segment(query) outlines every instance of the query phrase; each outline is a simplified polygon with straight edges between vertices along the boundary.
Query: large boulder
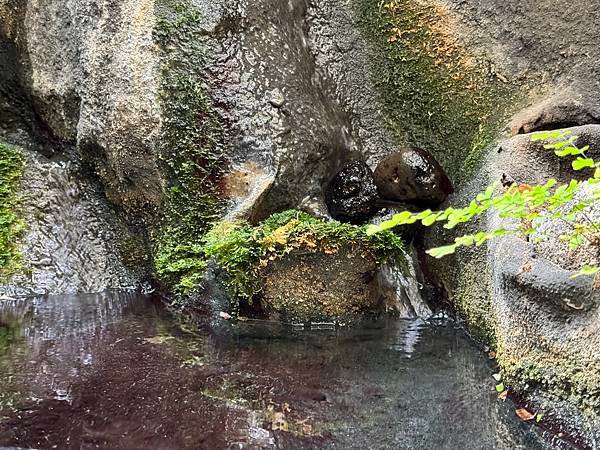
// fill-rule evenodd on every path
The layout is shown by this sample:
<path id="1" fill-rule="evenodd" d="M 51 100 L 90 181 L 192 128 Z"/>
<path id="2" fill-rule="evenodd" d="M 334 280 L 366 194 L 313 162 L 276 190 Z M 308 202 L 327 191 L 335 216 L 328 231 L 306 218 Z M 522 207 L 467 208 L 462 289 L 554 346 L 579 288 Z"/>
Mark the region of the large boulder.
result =
<path id="1" fill-rule="evenodd" d="M 442 167 L 430 153 L 420 148 L 404 148 L 383 159 L 376 168 L 374 176 L 377 187 L 381 196 L 386 199 L 396 201 L 416 204 L 422 206 L 436 206 L 444 202 L 449 194 L 453 192 L 452 184 Z"/>
<path id="2" fill-rule="evenodd" d="M 76 143 L 83 157 L 102 180 L 107 197 L 133 217 L 153 218 L 162 201 L 163 178 L 158 168 L 157 143 L 161 122 L 159 97 L 160 75 L 159 55 L 153 35 L 157 23 L 152 0 L 114 2 L 68 0 L 64 2 L 41 2 L 33 0 L 25 2 L 0 1 L 0 23 L 6 21 L 6 30 L 0 30 L 0 39 L 14 43 L 19 65 L 19 82 L 34 112 L 34 118 L 52 139 L 55 152 Z"/>
<path id="3" fill-rule="evenodd" d="M 562 421 L 569 424 L 565 429 L 588 440 L 598 439 L 600 384 L 600 343 L 598 339 L 600 328 L 600 293 L 593 277 L 573 277 L 584 260 L 598 262 L 597 245 L 586 243 L 576 251 L 570 250 L 568 244 L 560 239 L 561 235 L 569 232 L 569 226 L 559 219 L 548 219 L 539 226 L 539 233 L 527 241 L 513 236 L 491 241 L 484 248 L 469 248 L 461 250 L 453 257 L 434 263 L 434 270 L 448 291 L 448 295 L 474 334 L 494 348 L 498 362 L 505 374 L 505 383 L 522 393 L 529 393 L 530 408 L 550 410 Z M 551 150 L 544 149 L 541 142 L 531 142 L 531 135 L 523 134 L 505 140 L 489 154 L 478 178 L 459 192 L 461 204 L 466 204 L 483 187 L 495 182 L 531 185 L 544 183 L 551 177 L 563 183 L 582 174 L 571 169 L 568 159 L 560 162 Z M 490 213 L 460 230 L 459 234 L 515 226 L 495 213 Z M 588 125 L 569 129 L 579 137 L 577 144 L 594 146 L 600 139 L 600 125 Z M 597 222 L 600 217 L 600 210 L 595 207 L 586 212 L 587 216 Z M 583 189 L 574 202 L 580 201 L 592 194 L 592 186 Z M 447 242 L 457 233 L 445 233 L 443 240 L 432 239 L 429 244 Z"/>
<path id="4" fill-rule="evenodd" d="M 354 320 L 365 313 L 383 311 L 382 299 L 379 295 L 377 276 L 379 265 L 374 257 L 359 247 L 348 246 L 334 251 L 325 252 L 317 251 L 313 252 L 295 251 L 270 263 L 264 272 L 265 282 L 263 293 L 263 303 L 270 316 L 288 322 L 346 322 Z"/>

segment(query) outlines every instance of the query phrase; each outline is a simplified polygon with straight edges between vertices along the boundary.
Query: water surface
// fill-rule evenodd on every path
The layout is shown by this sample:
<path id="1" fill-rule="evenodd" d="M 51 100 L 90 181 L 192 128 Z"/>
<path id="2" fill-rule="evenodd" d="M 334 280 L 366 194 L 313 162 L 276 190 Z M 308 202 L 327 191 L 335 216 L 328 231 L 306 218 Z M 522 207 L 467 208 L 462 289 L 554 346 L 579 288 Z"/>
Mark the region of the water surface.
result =
<path id="1" fill-rule="evenodd" d="M 0 446 L 34 448 L 142 448 L 146 449 L 245 448 L 323 448 L 488 449 L 543 448 L 537 433 L 514 417 L 514 406 L 499 401 L 494 394 L 493 363 L 451 322 L 396 321 L 368 324 L 352 330 L 303 330 L 258 323 L 227 324 L 218 332 L 178 323 L 156 299 L 136 294 L 115 292 L 96 295 L 49 297 L 3 302 L 0 307 Z"/>

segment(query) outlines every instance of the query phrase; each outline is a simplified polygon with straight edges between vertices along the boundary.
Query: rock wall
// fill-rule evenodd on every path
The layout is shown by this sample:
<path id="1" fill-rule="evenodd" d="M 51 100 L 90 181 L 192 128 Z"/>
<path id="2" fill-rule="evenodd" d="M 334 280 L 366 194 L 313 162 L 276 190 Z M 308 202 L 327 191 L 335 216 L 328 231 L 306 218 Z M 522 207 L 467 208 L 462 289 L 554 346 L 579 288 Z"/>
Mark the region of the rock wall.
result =
<path id="1" fill-rule="evenodd" d="M 135 217 L 150 216 L 158 209 L 162 198 L 162 179 L 158 170 L 156 146 L 160 124 L 160 108 L 158 102 L 159 65 L 153 34 L 155 22 L 153 1 L 46 2 L 40 1 L 16 2 L 6 0 L 0 3 L 0 16 L 4 25 L 2 40 L 12 42 L 18 51 L 19 85 L 25 93 L 38 125 L 46 129 L 52 138 L 55 152 L 65 145 L 76 145 L 83 158 L 89 162 L 104 184 L 107 198 Z"/>
<path id="2" fill-rule="evenodd" d="M 597 337 L 600 321 L 598 292 L 594 281 L 588 277 L 571 279 L 584 253 L 595 250 L 584 248 L 574 254 L 558 238 L 565 226 L 556 221 L 543 225 L 552 238 L 536 246 L 514 238 L 493 242 L 481 249 L 466 249 L 439 263 L 432 262 L 454 305 L 476 335 L 496 349 L 499 364 L 517 390 L 530 393 L 530 407 L 553 411 L 563 423 L 563 432 L 582 435 L 582 445 L 596 447 L 598 440 L 598 409 L 600 365 Z M 485 55 L 493 71 L 507 83 L 518 87 L 524 107 L 503 123 L 505 130 L 498 144 L 490 146 L 479 164 L 477 175 L 462 183 L 451 204 L 465 205 L 489 184 L 503 180 L 528 184 L 543 183 L 551 177 L 563 181 L 579 176 L 571 170 L 568 161 L 559 161 L 539 144 L 530 142 L 528 132 L 569 127 L 580 137 L 578 144 L 598 148 L 598 98 L 600 92 L 597 73 L 598 36 L 591 31 L 598 27 L 600 18 L 592 5 L 584 1 L 558 5 L 548 2 L 470 2 L 441 1 L 436 3 L 456 15 L 452 33 L 476 55 Z M 461 234 L 479 230 L 494 229 L 503 223 L 497 216 L 490 215 L 456 231 Z M 453 233 L 432 232 L 429 246 L 453 239 Z"/>
<path id="3" fill-rule="evenodd" d="M 404 0 L 290 0 L 226 0 L 175 2 L 168 0 L 26 1 L 0 0 L 0 97 L 1 138 L 55 158 L 70 159 L 92 168 L 109 200 L 131 222 L 147 225 L 166 212 L 176 217 L 177 233 L 169 223 L 157 233 L 176 247 L 184 236 L 195 241 L 206 229 L 208 217 L 249 218 L 253 222 L 281 209 L 296 207 L 324 217 L 323 187 L 347 159 L 365 160 L 372 168 L 400 144 L 416 145 L 433 151 L 459 189 L 452 202 L 461 204 L 502 173 L 542 177 L 560 174 L 560 167 L 532 157 L 538 151 L 515 138 L 500 148 L 491 144 L 503 130 L 517 132 L 598 123 L 598 7 L 582 0 L 559 3 L 546 1 Z M 530 361 L 545 370 L 560 370 L 565 383 L 540 382 L 541 391 L 581 408 L 598 408 L 586 400 L 596 395 L 597 384 L 584 384 L 584 391 L 566 390 L 564 383 L 578 385 L 583 371 L 597 381 L 598 353 L 591 347 L 598 325 L 598 306 L 593 295 L 582 310 L 562 310 L 560 292 L 577 289 L 587 294 L 591 283 L 573 285 L 565 278 L 570 267 L 554 267 L 563 254 L 551 246 L 541 250 L 540 264 L 532 264 L 533 278 L 520 278 L 516 261 L 528 246 L 507 241 L 480 251 L 467 251 L 437 268 L 452 301 L 471 327 L 499 348 L 500 362 L 508 372 Z M 202 180 L 197 195 L 187 197 L 193 214 L 179 214 L 180 173 Z M 543 283 L 549 273 L 564 281 L 553 295 Z M 105 267 L 112 262 L 110 246 L 100 246 Z M 211 169 L 206 171 L 207 161 L 203 148 L 210 148 Z M 488 227 L 495 223 L 491 216 L 475 226 Z M 550 305 L 537 301 L 547 294 L 553 298 Z M 74 212 L 71 224 L 86 216 Z M 528 377 L 513 371 L 517 382 Z M 518 172 L 524 167 L 536 167 L 536 171 Z M 120 238 L 104 237 L 111 245 Z M 510 121 L 511 115 L 532 104 Z"/>

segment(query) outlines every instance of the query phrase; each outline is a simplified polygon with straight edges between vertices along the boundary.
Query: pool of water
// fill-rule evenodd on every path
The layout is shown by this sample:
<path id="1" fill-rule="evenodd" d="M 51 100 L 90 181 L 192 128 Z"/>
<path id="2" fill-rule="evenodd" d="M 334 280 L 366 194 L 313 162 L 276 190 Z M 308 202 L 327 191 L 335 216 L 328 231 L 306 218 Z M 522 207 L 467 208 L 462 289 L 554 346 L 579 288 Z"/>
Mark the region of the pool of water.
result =
<path id="1" fill-rule="evenodd" d="M 93 295 L 46 297 L 0 303 L 0 446 L 27 448 L 117 448 L 130 449 L 309 448 L 486 449 L 545 448 L 544 439 L 531 424 L 518 421 L 512 404 L 498 400 L 494 390 L 493 362 L 470 341 L 462 330 L 449 321 L 392 321 L 371 323 L 352 329 L 297 329 L 260 322 L 224 323 L 218 329 L 179 323 L 156 299 L 138 294 L 115 292 Z"/>

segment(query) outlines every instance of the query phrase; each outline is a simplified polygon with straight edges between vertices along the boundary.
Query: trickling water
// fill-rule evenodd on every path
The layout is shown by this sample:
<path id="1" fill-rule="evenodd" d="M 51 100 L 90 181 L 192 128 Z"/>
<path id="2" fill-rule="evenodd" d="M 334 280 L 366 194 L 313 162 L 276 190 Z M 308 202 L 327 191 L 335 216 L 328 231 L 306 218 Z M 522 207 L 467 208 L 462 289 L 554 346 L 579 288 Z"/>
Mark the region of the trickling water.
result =
<path id="1" fill-rule="evenodd" d="M 8 286 L 0 285 L 0 294 L 15 295 L 47 294 L 81 292 L 97 292 L 110 288 L 123 288 L 132 287 L 137 283 L 123 266 L 118 251 L 118 226 L 113 213 L 91 183 L 83 180 L 76 165 L 67 161 L 52 161 L 34 153 L 27 153 L 27 161 L 23 178 L 23 189 L 21 193 L 25 218 L 27 225 L 22 251 L 24 256 L 24 269 Z"/>
<path id="2" fill-rule="evenodd" d="M 145 296 L 117 292 L 92 295 L 37 298 L 15 302 L 3 301 L 0 311 L 0 446 L 47 448 L 228 448 L 542 448 L 529 425 L 516 421 L 509 405 L 496 400 L 491 364 L 452 323 L 407 320 L 365 324 L 353 330 L 298 330 L 255 322 L 226 325 L 219 334 L 189 326 L 179 326 L 157 301 Z"/>

